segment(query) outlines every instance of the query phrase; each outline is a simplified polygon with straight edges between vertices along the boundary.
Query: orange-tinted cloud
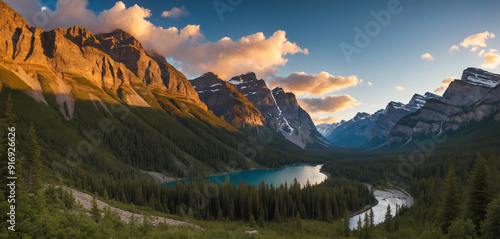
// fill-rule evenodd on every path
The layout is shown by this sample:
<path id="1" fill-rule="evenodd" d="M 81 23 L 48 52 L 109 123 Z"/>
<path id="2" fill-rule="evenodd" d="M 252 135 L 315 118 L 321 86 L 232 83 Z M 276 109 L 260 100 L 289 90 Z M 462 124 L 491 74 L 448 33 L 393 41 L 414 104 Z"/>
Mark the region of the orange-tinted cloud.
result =
<path id="1" fill-rule="evenodd" d="M 397 86 L 393 89 L 396 91 L 404 91 L 405 89 L 405 88 L 401 86 Z"/>
<path id="2" fill-rule="evenodd" d="M 334 116 L 327 117 L 323 118 L 321 117 L 317 117 L 313 116 L 312 119 L 313 121 L 316 125 L 321 124 L 328 124 L 337 123 L 341 118 Z"/>
<path id="3" fill-rule="evenodd" d="M 456 79 L 456 77 L 449 77 L 445 79 L 444 79 L 441 84 L 438 88 L 434 90 L 434 93 L 442 93 L 446 90 L 450 83 Z"/>
<path id="4" fill-rule="evenodd" d="M 256 33 L 234 41 L 226 37 L 216 42 L 207 42 L 204 35 L 201 31 L 199 25 L 188 25 L 181 29 L 174 27 L 165 28 L 156 26 L 146 19 L 152 16 L 151 11 L 136 4 L 128 7 L 123 2 L 119 1 L 110 9 L 97 14 L 88 9 L 88 0 L 58 0 L 56 12 L 46 8 L 45 12 L 41 12 L 41 6 L 38 0 L 6 0 L 8 4 L 22 15 L 33 25 L 49 30 L 56 28 L 68 28 L 76 25 L 88 28 L 92 33 L 110 32 L 116 29 L 122 29 L 137 38 L 147 50 L 154 50 L 167 57 L 171 57 L 176 61 L 183 72 L 189 76 L 193 77 L 209 71 L 216 73 L 223 79 L 253 70 L 261 79 L 271 75 L 278 71 L 277 67 L 287 64 L 287 55 L 300 53 L 308 54 L 308 50 L 300 47 L 295 43 L 288 41 L 285 31 L 276 31 L 273 35 L 266 38 L 263 33 Z M 40 13 L 48 15 L 47 22 L 41 22 L 33 20 L 33 16 Z"/>
<path id="5" fill-rule="evenodd" d="M 449 50 L 450 54 L 454 52 L 455 51 L 459 51 L 459 47 L 456 45 L 452 45 L 454 46 L 451 46 Z"/>
<path id="6" fill-rule="evenodd" d="M 432 55 L 428 53 L 425 53 L 420 57 L 424 60 L 434 61 L 435 60 L 433 56 Z"/>
<path id="7" fill-rule="evenodd" d="M 350 87 L 355 86 L 360 82 L 357 77 L 353 75 L 344 77 L 340 76 L 333 76 L 328 73 L 324 71 L 318 74 L 313 74 L 309 75 L 303 72 L 296 72 L 286 77 L 271 77 L 269 80 L 269 84 L 272 86 L 278 86 L 282 87 L 288 91 L 291 91 L 298 95 L 306 93 L 317 95 L 321 95 L 325 94 Z"/>
<path id="8" fill-rule="evenodd" d="M 342 95 L 338 96 L 329 96 L 318 98 L 302 98 L 298 100 L 302 108 L 304 108 L 307 112 L 312 113 L 333 113 L 352 108 L 360 104 L 358 101 L 348 95 Z"/>
<path id="9" fill-rule="evenodd" d="M 495 38 L 495 34 L 487 31 L 480 33 L 469 36 L 463 40 L 463 42 L 459 45 L 465 48 L 474 47 L 486 47 L 486 40 L 490 38 Z"/>
<path id="10" fill-rule="evenodd" d="M 483 68 L 489 69 L 493 69 L 497 68 L 500 64 L 500 55 L 496 49 L 488 49 L 490 50 L 486 53 L 484 53 L 484 61 L 482 65 Z"/>
<path id="11" fill-rule="evenodd" d="M 235 41 L 226 37 L 216 42 L 200 44 L 184 48 L 175 54 L 174 59 L 182 61 L 182 70 L 194 74 L 201 74 L 209 71 L 219 75 L 223 79 L 251 71 L 256 73 L 259 78 L 265 78 L 274 74 L 278 71 L 277 66 L 284 66 L 287 62 L 286 55 L 299 53 L 308 54 L 308 50 L 300 48 L 297 44 L 289 41 L 286 37 L 286 32 L 281 30 L 276 32 L 271 36 L 266 38 L 264 34 L 259 32 L 249 36 L 243 37 Z"/>

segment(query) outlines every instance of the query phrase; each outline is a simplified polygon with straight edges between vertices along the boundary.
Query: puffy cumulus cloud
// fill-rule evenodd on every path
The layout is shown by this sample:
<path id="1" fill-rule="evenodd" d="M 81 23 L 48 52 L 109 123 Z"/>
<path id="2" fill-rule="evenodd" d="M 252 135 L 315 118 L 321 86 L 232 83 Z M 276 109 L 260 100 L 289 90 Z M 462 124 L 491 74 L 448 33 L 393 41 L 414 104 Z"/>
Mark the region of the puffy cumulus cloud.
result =
<path id="1" fill-rule="evenodd" d="M 184 6 L 179 7 L 174 7 L 170 10 L 164 11 L 161 16 L 165 18 L 177 18 L 185 16 L 189 16 L 189 12 L 187 10 Z"/>
<path id="2" fill-rule="evenodd" d="M 16 11 L 23 12 L 24 4 L 29 5 L 22 15 L 29 20 L 36 15 L 45 15 L 47 21 L 42 23 L 30 20 L 30 24 L 49 30 L 57 27 L 65 28 L 77 25 L 87 28 L 94 33 L 110 32 L 116 29 L 122 29 L 137 38 L 147 50 L 154 50 L 160 54 L 172 58 L 179 63 L 181 70 L 189 76 L 196 76 L 211 71 L 217 74 L 222 78 L 226 78 L 246 72 L 253 71 L 260 77 L 264 78 L 273 74 L 278 71 L 278 67 L 287 64 L 286 55 L 299 53 L 308 54 L 308 50 L 300 47 L 295 43 L 288 41 L 285 31 L 277 31 L 271 36 L 266 38 L 263 33 L 256 33 L 252 35 L 242 37 L 235 41 L 226 37 L 216 42 L 206 42 L 199 25 L 188 25 L 181 29 L 174 27 L 165 28 L 155 25 L 146 19 L 151 17 L 151 11 L 138 5 L 127 7 L 123 2 L 119 1 L 110 9 L 97 14 L 88 9 L 88 0 L 59 0 L 53 12 L 49 8 L 41 12 L 41 6 L 38 0 L 6 0 Z"/>
<path id="3" fill-rule="evenodd" d="M 186 71 L 192 74 L 201 74 L 210 71 L 217 74 L 224 79 L 250 71 L 254 72 L 260 77 L 265 78 L 274 74 L 278 71 L 278 66 L 284 66 L 287 62 L 286 55 L 299 53 L 308 54 L 308 50 L 300 48 L 297 44 L 289 41 L 286 37 L 286 32 L 281 30 L 276 32 L 271 36 L 266 38 L 264 34 L 259 32 L 249 36 L 243 37 L 235 41 L 227 37 L 223 38 L 219 41 L 206 43 L 191 47 L 186 47 L 181 51 L 174 55 L 174 59 L 182 61 L 182 70 Z"/>
<path id="4" fill-rule="evenodd" d="M 447 77 L 449 78 L 444 79 L 441 84 L 438 88 L 434 90 L 434 93 L 443 93 L 448 87 L 450 83 L 456 79 L 456 77 Z"/>
<path id="5" fill-rule="evenodd" d="M 476 46 L 473 47 L 469 50 L 472 52 L 476 52 L 478 49 L 478 47 Z"/>
<path id="6" fill-rule="evenodd" d="M 372 82 L 367 82 L 368 85 L 371 86 L 373 85 Z"/>
<path id="7" fill-rule="evenodd" d="M 484 53 L 484 61 L 482 65 L 483 68 L 489 69 L 493 69 L 497 68 L 500 64 L 500 55 L 496 49 L 488 49 L 490 50 L 486 53 Z"/>
<path id="8" fill-rule="evenodd" d="M 333 113 L 352 108 L 360 104 L 358 101 L 348 95 L 341 95 L 339 96 L 329 96 L 318 98 L 302 98 L 298 99 L 299 102 L 302 108 L 304 108 L 307 112 L 312 113 Z"/>
<path id="9" fill-rule="evenodd" d="M 455 51 L 459 51 L 459 47 L 456 45 L 452 45 L 454 46 L 451 46 L 449 50 L 450 54 L 454 52 Z"/>
<path id="10" fill-rule="evenodd" d="M 341 118 L 334 116 L 326 117 L 322 117 L 314 116 L 312 118 L 313 122 L 317 125 L 320 124 L 329 124 L 336 123 L 341 120 L 339 119 Z"/>
<path id="11" fill-rule="evenodd" d="M 393 89 L 396 91 L 404 91 L 405 89 L 405 88 L 401 86 L 397 86 Z"/>
<path id="12" fill-rule="evenodd" d="M 427 60 L 431 61 L 435 60 L 433 56 L 432 55 L 428 53 L 425 53 L 421 56 L 422 60 Z"/>
<path id="13" fill-rule="evenodd" d="M 360 82 L 357 77 L 353 75 L 344 77 L 340 76 L 333 76 L 328 73 L 324 71 L 318 74 L 313 74 L 309 75 L 303 72 L 297 72 L 293 73 L 286 77 L 271 77 L 268 79 L 271 86 L 281 86 L 288 91 L 292 91 L 297 94 L 302 94 L 307 93 L 317 95 L 322 95 L 334 91 L 339 90 L 350 87 L 355 86 Z"/>
<path id="14" fill-rule="evenodd" d="M 487 31 L 480 33 L 469 36 L 462 41 L 463 42 L 459 45 L 465 48 L 474 47 L 486 47 L 486 40 L 491 38 L 495 38 L 496 37 L 494 33 L 491 33 Z"/>

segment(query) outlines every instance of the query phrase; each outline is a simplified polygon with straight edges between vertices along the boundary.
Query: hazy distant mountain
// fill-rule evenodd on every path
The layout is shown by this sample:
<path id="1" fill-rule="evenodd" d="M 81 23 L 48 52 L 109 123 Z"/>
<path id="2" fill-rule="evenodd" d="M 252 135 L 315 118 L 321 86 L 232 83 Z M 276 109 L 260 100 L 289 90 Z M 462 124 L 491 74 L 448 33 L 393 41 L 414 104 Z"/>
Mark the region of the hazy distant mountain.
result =
<path id="1" fill-rule="evenodd" d="M 498 85 L 500 82 L 500 75 L 495 74 L 476 68 L 467 68 L 463 73 L 461 80 L 456 80 L 451 83 L 441 99 L 428 100 L 420 110 L 403 118 L 392 128 L 387 140 L 386 144 L 391 145 L 399 145 L 404 144 L 415 138 L 423 137 L 430 134 L 436 134 L 446 130 L 455 130 L 472 123 L 479 122 L 485 119 L 492 118 L 498 121 Z"/>
<path id="2" fill-rule="evenodd" d="M 329 135 L 333 130 L 342 124 L 346 122 L 347 121 L 342 120 L 341 122 L 328 124 L 329 123 L 324 123 L 316 125 L 317 131 L 322 135 L 325 137 Z"/>
<path id="3" fill-rule="evenodd" d="M 359 113 L 352 119 L 348 121 L 342 122 L 338 125 L 334 125 L 329 128 L 330 133 L 327 135 L 327 139 L 335 145 L 338 146 L 360 148 L 370 148 L 379 146 L 384 143 L 392 127 L 403 117 L 418 110 L 429 99 L 435 99 L 440 97 L 436 95 L 428 92 L 423 95 L 415 94 L 407 105 L 399 102 L 390 102 L 385 108 L 378 111 L 373 114 L 363 113 Z"/>

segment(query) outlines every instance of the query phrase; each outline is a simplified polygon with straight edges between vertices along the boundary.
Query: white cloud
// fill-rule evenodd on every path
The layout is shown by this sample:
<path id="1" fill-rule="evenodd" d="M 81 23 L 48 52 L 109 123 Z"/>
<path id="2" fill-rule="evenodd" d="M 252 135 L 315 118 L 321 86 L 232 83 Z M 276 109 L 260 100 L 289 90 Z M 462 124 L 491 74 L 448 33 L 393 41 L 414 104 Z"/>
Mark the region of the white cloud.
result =
<path id="1" fill-rule="evenodd" d="M 396 91 L 404 91 L 405 89 L 405 88 L 401 86 L 397 86 L 393 89 Z"/>
<path id="2" fill-rule="evenodd" d="M 482 50 L 479 52 L 478 51 L 478 56 L 481 57 L 484 55 L 485 51 L 484 49 Z"/>
<path id="3" fill-rule="evenodd" d="M 187 10 L 184 6 L 179 7 L 174 7 L 170 10 L 164 11 L 161 16 L 165 18 L 177 18 L 185 16 L 189 16 L 189 12 Z"/>
<path id="4" fill-rule="evenodd" d="M 307 93 L 316 95 L 320 95 L 328 93 L 346 88 L 355 86 L 362 81 L 353 75 L 344 77 L 340 76 L 333 76 L 328 73 L 324 71 L 318 74 L 313 74 L 309 75 L 303 72 L 296 72 L 286 77 L 270 77 L 269 82 L 270 86 L 280 86 L 284 88 L 288 91 L 292 91 L 296 94 L 300 94 Z"/>
<path id="5" fill-rule="evenodd" d="M 457 78 L 455 77 L 449 77 L 445 79 L 444 79 L 441 84 L 438 88 L 434 90 L 434 93 L 441 93 L 445 91 L 451 82 L 455 80 Z"/>
<path id="6" fill-rule="evenodd" d="M 368 85 L 371 86 L 373 85 L 372 82 L 367 82 Z"/>
<path id="7" fill-rule="evenodd" d="M 476 46 L 473 47 L 469 50 L 472 52 L 476 52 L 478 49 L 478 47 Z"/>
<path id="8" fill-rule="evenodd" d="M 304 108 L 307 112 L 312 113 L 333 113 L 352 108 L 360 104 L 358 101 L 348 95 L 342 95 L 338 96 L 329 96 L 318 98 L 302 98 L 298 100 L 302 108 Z"/>
<path id="9" fill-rule="evenodd" d="M 483 68 L 489 69 L 493 69 L 497 68 L 500 64 L 500 55 L 496 49 L 489 49 L 489 51 L 488 52 L 484 54 L 484 61 L 482 65 Z"/>
<path id="10" fill-rule="evenodd" d="M 424 54 L 420 57 L 424 60 L 434 61 L 435 60 L 433 56 L 431 54 L 427 53 Z"/>
<path id="11" fill-rule="evenodd" d="M 151 11 L 138 5 L 127 7 L 123 2 L 119 1 L 110 9 L 97 14 L 87 8 L 88 0 L 58 0 L 56 12 L 47 9 L 46 15 L 50 15 L 47 22 L 41 24 L 33 19 L 34 15 L 40 12 L 41 6 L 38 0 L 6 0 L 8 4 L 25 17 L 31 25 L 37 26 L 49 30 L 56 28 L 68 28 L 76 25 L 87 28 L 94 33 L 110 32 L 116 29 L 122 29 L 137 38 L 147 50 L 154 50 L 163 56 L 170 57 L 180 64 L 181 70 L 190 77 L 193 77 L 211 71 L 218 74 L 222 79 L 250 71 L 254 72 L 260 77 L 264 78 L 277 72 L 279 66 L 284 66 L 288 62 L 287 56 L 299 53 L 308 54 L 308 50 L 300 47 L 295 43 L 288 41 L 285 31 L 277 31 L 267 39 L 262 32 L 242 37 L 235 41 L 225 37 L 216 42 L 207 42 L 198 25 L 188 25 L 181 29 L 174 27 L 165 28 L 154 24 L 147 20 L 151 15 Z"/>
<path id="12" fill-rule="evenodd" d="M 487 47 L 486 42 L 487 39 L 496 37 L 495 34 L 486 31 L 481 33 L 480 33 L 469 36 L 462 41 L 463 42 L 459 45 L 465 48 L 474 47 Z"/>
<path id="13" fill-rule="evenodd" d="M 456 45 L 452 45 L 454 46 L 451 46 L 449 50 L 450 54 L 454 52 L 455 51 L 459 51 L 459 47 Z"/>

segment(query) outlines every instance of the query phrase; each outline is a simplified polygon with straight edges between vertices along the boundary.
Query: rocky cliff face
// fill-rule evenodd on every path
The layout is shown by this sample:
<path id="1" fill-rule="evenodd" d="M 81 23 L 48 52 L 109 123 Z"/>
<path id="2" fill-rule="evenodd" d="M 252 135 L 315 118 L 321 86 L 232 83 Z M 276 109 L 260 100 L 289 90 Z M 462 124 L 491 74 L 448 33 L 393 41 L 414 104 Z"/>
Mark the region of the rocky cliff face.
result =
<path id="1" fill-rule="evenodd" d="M 206 108 L 201 102 L 196 92 L 188 80 L 183 74 L 168 63 L 164 57 L 154 52 L 146 52 L 143 48 L 141 43 L 128 33 L 118 29 L 110 33 L 101 34 L 97 34 L 96 37 L 101 44 L 103 50 L 116 61 L 125 64 L 129 70 L 130 70 L 150 88 L 158 88 L 162 90 L 167 89 L 174 97 L 185 97 L 202 108 Z"/>
<path id="2" fill-rule="evenodd" d="M 263 126 L 265 123 L 265 119 L 257 108 L 232 85 L 221 79 L 216 75 L 212 73 L 205 73 L 207 74 L 190 81 L 195 88 L 200 98 L 214 114 L 220 117 L 222 116 L 227 122 L 238 128 L 254 128 L 258 126 Z"/>
<path id="3" fill-rule="evenodd" d="M 272 90 L 272 94 L 278 106 L 281 111 L 282 115 L 286 121 L 287 125 L 293 129 L 293 133 L 286 136 L 290 141 L 295 142 L 300 142 L 305 144 L 316 143 L 321 145 L 328 146 L 329 142 L 318 132 L 309 114 L 304 110 L 300 107 L 294 94 L 290 92 L 285 92 L 282 88 L 278 87 Z"/>
<path id="4" fill-rule="evenodd" d="M 137 40 L 125 32 L 118 30 L 111 33 L 94 35 L 86 29 L 77 26 L 66 29 L 56 29 L 46 32 L 39 28 L 32 27 L 19 15 L 3 2 L 0 2 L 1 11 L 0 22 L 3 26 L 0 30 L 0 38 L 4 44 L 0 44 L 0 50 L 6 53 L 0 55 L 1 64 L 4 68 L 11 69 L 25 81 L 39 85 L 40 77 L 46 78 L 53 82 L 60 81 L 55 86 L 55 92 L 61 88 L 68 88 L 65 98 L 75 98 L 71 93 L 72 81 L 78 81 L 78 79 L 86 79 L 100 89 L 104 89 L 125 104 L 145 107 L 149 107 L 156 102 L 146 102 L 147 98 L 152 99 L 153 95 L 149 90 L 158 89 L 205 109 L 205 105 L 199 100 L 198 96 L 186 78 L 167 63 L 164 58 L 153 54 L 147 54 Z M 42 96 L 38 95 L 38 100 L 43 102 Z"/>
<path id="5" fill-rule="evenodd" d="M 261 113 L 264 117 L 266 122 L 266 126 L 278 130 L 288 140 L 303 148 L 309 144 L 318 143 L 323 146 L 329 144 L 316 130 L 309 115 L 300 107 L 295 97 L 292 93 L 286 93 L 280 88 L 271 91 L 267 86 L 264 80 L 258 79 L 254 73 L 249 73 L 231 78 L 228 82 L 231 84 L 249 100 Z"/>
<path id="6" fill-rule="evenodd" d="M 259 81 L 254 73 L 241 74 L 243 75 L 232 77 L 228 82 L 231 84 L 249 100 L 261 113 L 266 119 L 267 125 L 277 128 L 282 128 L 285 123 L 280 118 L 282 117 L 275 117 L 281 115 L 280 110 L 275 101 L 271 91 L 267 86 L 264 80 L 260 79 Z M 284 128 L 287 133 L 291 132 L 291 128 Z"/>
<path id="7" fill-rule="evenodd" d="M 398 145 L 406 143 L 412 139 L 431 134 L 436 134 L 448 129 L 457 129 L 462 125 L 475 121 L 481 120 L 494 114 L 495 107 L 485 106 L 489 104 L 494 104 L 496 96 L 491 94 L 493 88 L 497 86 L 500 82 L 500 76 L 475 68 L 469 68 L 464 71 L 461 80 L 456 80 L 451 83 L 440 100 L 428 100 L 421 109 L 414 113 L 402 118 L 391 130 L 386 143 L 388 145 Z M 471 112 L 474 112 L 480 116 L 472 116 Z M 488 99 L 488 103 L 482 101 Z M 481 112 L 483 110 L 489 112 Z"/>

